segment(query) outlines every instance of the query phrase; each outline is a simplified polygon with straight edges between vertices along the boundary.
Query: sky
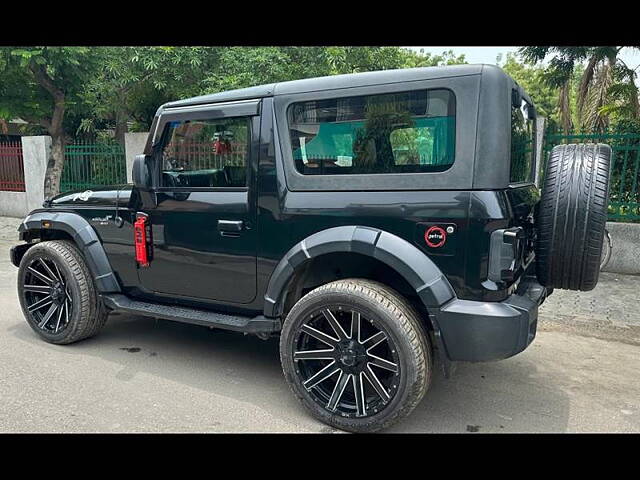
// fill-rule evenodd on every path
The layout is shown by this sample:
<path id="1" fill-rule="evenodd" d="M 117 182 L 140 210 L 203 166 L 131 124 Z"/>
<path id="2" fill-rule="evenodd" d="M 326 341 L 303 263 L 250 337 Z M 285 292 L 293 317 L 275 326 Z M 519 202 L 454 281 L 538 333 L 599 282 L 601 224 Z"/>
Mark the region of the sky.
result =
<path id="1" fill-rule="evenodd" d="M 498 54 L 502 53 L 504 58 L 508 52 L 515 52 L 520 47 L 512 46 L 505 46 L 477 47 L 478 46 L 467 47 L 427 46 L 429 47 L 407 47 L 416 50 L 423 48 L 425 52 L 435 54 L 441 54 L 443 51 L 452 50 L 455 55 L 465 54 L 466 61 L 469 63 L 479 63 L 496 64 L 496 58 Z M 640 65 L 640 51 L 628 49 L 621 50 L 620 57 L 632 70 Z"/>

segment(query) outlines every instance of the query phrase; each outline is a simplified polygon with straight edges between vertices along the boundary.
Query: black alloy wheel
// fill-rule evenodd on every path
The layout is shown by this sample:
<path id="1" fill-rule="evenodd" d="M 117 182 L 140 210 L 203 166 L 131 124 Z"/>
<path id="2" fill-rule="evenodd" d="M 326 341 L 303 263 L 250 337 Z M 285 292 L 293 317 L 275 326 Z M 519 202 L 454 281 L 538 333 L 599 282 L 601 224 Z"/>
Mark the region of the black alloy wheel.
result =
<path id="1" fill-rule="evenodd" d="M 41 241 L 29 247 L 21 259 L 18 274 L 18 294 L 23 313 L 30 327 L 45 341 L 56 344 L 69 344 L 95 335 L 106 322 L 108 312 L 101 300 L 94 284 L 93 277 L 81 252 L 74 243 L 66 240 Z"/>
<path id="2" fill-rule="evenodd" d="M 331 411 L 347 417 L 363 417 L 370 416 L 385 408 L 397 391 L 400 370 L 396 347 L 383 328 L 364 316 L 360 311 L 339 306 L 330 306 L 314 311 L 300 328 L 293 357 L 297 365 L 296 372 L 299 376 L 303 385 L 319 405 Z"/>
<path id="3" fill-rule="evenodd" d="M 68 326 L 73 310 L 73 301 L 67 286 L 67 280 L 55 263 L 50 260 L 37 256 L 28 263 L 22 287 L 26 308 L 33 318 L 37 327 L 47 333 L 58 334 Z"/>
<path id="4" fill-rule="evenodd" d="M 280 356 L 285 377 L 293 392 L 307 409 L 320 421 L 344 430 L 356 432 L 373 432 L 389 427 L 410 413 L 418 404 L 428 389 L 432 370 L 432 356 L 429 337 L 418 313 L 409 302 L 396 291 L 381 283 L 365 279 L 345 279 L 331 282 L 316 288 L 301 298 L 287 314 L 280 337 Z"/>

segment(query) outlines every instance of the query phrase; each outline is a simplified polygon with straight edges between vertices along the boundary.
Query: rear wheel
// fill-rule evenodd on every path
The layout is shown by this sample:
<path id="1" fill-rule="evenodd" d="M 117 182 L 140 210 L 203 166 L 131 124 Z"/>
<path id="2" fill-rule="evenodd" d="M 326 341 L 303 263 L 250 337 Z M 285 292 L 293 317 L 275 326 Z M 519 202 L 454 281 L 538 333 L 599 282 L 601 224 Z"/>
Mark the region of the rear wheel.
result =
<path id="1" fill-rule="evenodd" d="M 329 283 L 314 290 L 301 299 L 290 311 L 284 324 L 280 342 L 281 360 L 286 379 L 293 391 L 307 409 L 318 419 L 340 429 L 357 432 L 373 432 L 390 426 L 410 413 L 423 397 L 429 385 L 432 368 L 430 345 L 415 310 L 395 291 L 379 283 L 366 280 L 348 279 Z"/>
<path id="2" fill-rule="evenodd" d="M 58 344 L 69 344 L 95 335 L 104 324 L 108 313 L 99 299 L 89 270 L 80 252 L 74 244 L 68 241 L 45 241 L 37 244 L 27 250 L 20 263 L 18 274 L 18 293 L 24 315 L 31 328 L 47 342 Z"/>

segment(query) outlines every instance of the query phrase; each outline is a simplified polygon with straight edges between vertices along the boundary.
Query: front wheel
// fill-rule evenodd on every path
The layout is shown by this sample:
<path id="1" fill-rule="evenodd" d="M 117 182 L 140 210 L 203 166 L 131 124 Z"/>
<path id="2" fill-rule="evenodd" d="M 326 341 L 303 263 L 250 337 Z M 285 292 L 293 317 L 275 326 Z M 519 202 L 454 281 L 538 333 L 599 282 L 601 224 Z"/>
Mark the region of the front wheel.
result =
<path id="1" fill-rule="evenodd" d="M 430 344 L 416 312 L 406 300 L 395 291 L 380 283 L 358 279 L 347 279 L 333 282 L 317 288 L 306 295 L 291 309 L 284 323 L 280 341 L 281 362 L 286 379 L 294 393 L 311 413 L 322 422 L 344 430 L 356 432 L 371 432 L 387 428 L 409 414 L 422 399 L 429 385 L 432 369 L 432 360 Z"/>
<path id="2" fill-rule="evenodd" d="M 57 344 L 69 344 L 95 335 L 105 323 L 108 313 L 99 298 L 93 282 L 92 276 L 80 251 L 71 241 L 42 241 L 29 248 L 21 260 L 18 273 L 18 291 L 20 302 L 25 318 L 32 329 L 47 342 Z"/>

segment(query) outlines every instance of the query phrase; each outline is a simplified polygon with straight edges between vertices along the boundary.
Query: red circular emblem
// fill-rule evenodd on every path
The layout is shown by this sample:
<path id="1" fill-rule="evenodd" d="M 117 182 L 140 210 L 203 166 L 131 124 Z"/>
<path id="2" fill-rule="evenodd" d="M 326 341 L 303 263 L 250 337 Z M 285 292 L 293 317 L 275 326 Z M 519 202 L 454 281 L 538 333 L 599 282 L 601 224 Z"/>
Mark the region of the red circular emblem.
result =
<path id="1" fill-rule="evenodd" d="M 446 240 L 446 231 L 442 228 L 438 226 L 431 226 L 425 231 L 424 238 L 427 245 L 432 248 L 437 248 L 441 247 L 445 244 Z"/>

